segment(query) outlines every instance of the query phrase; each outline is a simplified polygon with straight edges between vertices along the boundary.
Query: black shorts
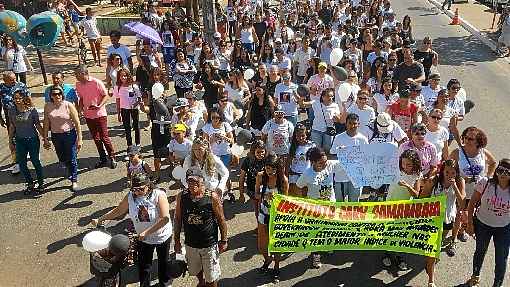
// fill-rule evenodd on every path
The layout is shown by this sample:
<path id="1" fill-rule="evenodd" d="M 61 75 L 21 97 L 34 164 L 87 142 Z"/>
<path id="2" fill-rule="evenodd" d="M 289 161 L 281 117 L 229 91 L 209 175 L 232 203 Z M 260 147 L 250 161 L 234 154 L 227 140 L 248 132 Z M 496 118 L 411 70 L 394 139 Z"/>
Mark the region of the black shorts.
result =
<path id="1" fill-rule="evenodd" d="M 168 145 L 171 139 L 171 134 L 169 126 L 165 126 L 163 135 L 160 132 L 160 124 L 152 124 L 151 133 L 152 147 L 154 158 L 167 158 L 169 155 Z"/>

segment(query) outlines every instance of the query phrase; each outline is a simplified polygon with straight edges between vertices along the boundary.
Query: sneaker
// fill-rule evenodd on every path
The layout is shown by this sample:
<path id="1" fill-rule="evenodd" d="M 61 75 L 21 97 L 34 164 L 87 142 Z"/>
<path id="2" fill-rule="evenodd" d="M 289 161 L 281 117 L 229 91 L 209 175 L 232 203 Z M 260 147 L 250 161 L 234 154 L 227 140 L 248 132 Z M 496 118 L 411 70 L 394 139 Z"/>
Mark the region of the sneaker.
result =
<path id="1" fill-rule="evenodd" d="M 399 270 L 402 271 L 407 271 L 409 269 L 406 262 L 402 259 L 404 258 L 398 257 L 397 260 L 398 264 L 397 265 Z"/>
<path id="2" fill-rule="evenodd" d="M 446 251 L 447 255 L 450 257 L 451 257 L 455 256 L 456 252 L 456 242 L 454 241 L 452 242 L 447 246 Z"/>
<path id="3" fill-rule="evenodd" d="M 33 191 L 34 187 L 33 183 L 29 183 L 31 184 L 27 184 L 26 189 L 24 191 L 24 195 L 28 195 L 27 196 L 31 194 Z"/>
<path id="4" fill-rule="evenodd" d="M 321 258 L 320 254 L 313 254 L 312 257 L 312 267 L 316 269 L 322 268 L 321 267 L 322 265 L 320 260 Z"/>
<path id="5" fill-rule="evenodd" d="M 229 202 L 231 203 L 235 203 L 235 196 L 233 192 L 229 191 L 227 194 L 227 195 L 229 198 Z"/>
<path id="6" fill-rule="evenodd" d="M 391 258 L 389 256 L 385 256 L 382 260 L 382 262 L 383 266 L 388 267 L 390 267 L 392 264 Z"/>
<path id="7" fill-rule="evenodd" d="M 44 184 L 39 184 L 39 183 L 34 187 L 33 192 L 33 196 L 36 198 L 41 197 L 44 192 Z"/>
<path id="8" fill-rule="evenodd" d="M 104 161 L 102 160 L 97 163 L 96 164 L 94 168 L 96 169 L 101 168 L 106 166 L 107 162 L 108 161 Z"/>
<path id="9" fill-rule="evenodd" d="M 18 164 L 14 164 L 14 165 L 11 170 L 11 172 L 14 176 L 15 175 L 20 173 L 20 168 Z"/>
<path id="10" fill-rule="evenodd" d="M 436 284 L 432 282 L 430 282 L 429 284 L 428 282 L 428 287 L 436 287 Z"/>
<path id="11" fill-rule="evenodd" d="M 463 233 L 459 233 L 457 237 L 461 242 L 467 242 L 468 240 L 468 236 L 466 232 L 461 232 Z"/>
<path id="12" fill-rule="evenodd" d="M 117 167 L 117 163 L 114 158 L 111 158 L 110 161 L 110 166 L 109 164 L 110 169 L 115 169 Z"/>
<path id="13" fill-rule="evenodd" d="M 71 187 L 71 191 L 76 192 L 80 190 L 80 189 L 77 182 L 72 182 Z"/>

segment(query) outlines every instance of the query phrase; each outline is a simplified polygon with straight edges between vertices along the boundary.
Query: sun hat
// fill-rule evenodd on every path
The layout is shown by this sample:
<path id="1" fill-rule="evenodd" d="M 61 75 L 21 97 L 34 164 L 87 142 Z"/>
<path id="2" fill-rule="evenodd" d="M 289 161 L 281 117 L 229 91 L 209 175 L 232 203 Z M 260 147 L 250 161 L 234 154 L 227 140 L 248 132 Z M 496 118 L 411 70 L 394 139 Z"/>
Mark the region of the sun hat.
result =
<path id="1" fill-rule="evenodd" d="M 376 123 L 378 130 L 382 133 L 390 133 L 392 132 L 394 128 L 394 124 L 389 114 L 385 112 L 380 112 L 382 113 L 379 113 L 376 119 Z"/>

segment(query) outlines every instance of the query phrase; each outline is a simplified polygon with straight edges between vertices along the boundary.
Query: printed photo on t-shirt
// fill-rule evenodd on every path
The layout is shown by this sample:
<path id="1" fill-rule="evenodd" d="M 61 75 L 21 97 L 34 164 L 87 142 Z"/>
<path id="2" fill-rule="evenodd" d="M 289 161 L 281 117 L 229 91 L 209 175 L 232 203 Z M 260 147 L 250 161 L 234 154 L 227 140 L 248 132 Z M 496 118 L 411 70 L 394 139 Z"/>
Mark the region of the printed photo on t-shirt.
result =
<path id="1" fill-rule="evenodd" d="M 291 93 L 287 92 L 283 92 L 281 93 L 280 94 L 280 101 L 286 103 L 290 103 Z"/>
<path id="2" fill-rule="evenodd" d="M 137 215 L 139 223 L 140 222 L 150 222 L 150 217 L 148 212 L 148 208 L 144 205 L 139 205 L 138 207 L 138 211 Z"/>

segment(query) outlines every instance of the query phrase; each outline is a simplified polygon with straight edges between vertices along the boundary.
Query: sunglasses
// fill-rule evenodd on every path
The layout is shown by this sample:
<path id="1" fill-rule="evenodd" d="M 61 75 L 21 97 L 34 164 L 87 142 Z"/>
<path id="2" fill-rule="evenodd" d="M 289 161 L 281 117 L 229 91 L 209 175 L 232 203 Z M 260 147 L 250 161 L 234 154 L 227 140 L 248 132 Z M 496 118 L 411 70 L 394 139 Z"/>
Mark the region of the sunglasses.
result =
<path id="1" fill-rule="evenodd" d="M 415 132 L 414 135 L 421 136 L 425 136 L 426 134 L 426 132 L 424 131 L 420 131 L 422 132 L 419 131 L 417 132 Z"/>
<path id="2" fill-rule="evenodd" d="M 220 99 L 219 102 L 226 102 L 229 100 L 227 99 Z"/>
<path id="3" fill-rule="evenodd" d="M 441 120 L 442 118 L 443 117 L 437 116 L 430 116 L 432 119 Z"/>
<path id="4" fill-rule="evenodd" d="M 451 91 L 452 90 L 458 91 L 462 88 L 457 86 L 455 87 L 451 87 Z"/>
<path id="5" fill-rule="evenodd" d="M 214 120 L 219 120 L 222 118 L 218 116 L 211 116 L 211 119 Z"/>
<path id="6" fill-rule="evenodd" d="M 359 100 L 368 100 L 368 98 L 366 97 L 358 97 Z"/>
<path id="7" fill-rule="evenodd" d="M 136 193 L 137 192 L 143 192 L 145 190 L 145 186 L 140 186 L 142 187 L 132 187 L 131 190 L 132 191 Z"/>
<path id="8" fill-rule="evenodd" d="M 393 62 L 391 61 L 396 61 L 398 59 L 388 59 L 388 61 Z"/>
<path id="9" fill-rule="evenodd" d="M 495 171 L 496 174 L 502 176 L 510 176 L 510 169 L 507 168 L 502 166 L 498 166 Z"/>
<path id="10" fill-rule="evenodd" d="M 476 141 L 476 138 L 472 137 L 465 137 L 464 139 L 467 141 Z"/>
<path id="11" fill-rule="evenodd" d="M 60 92 L 56 92 L 58 93 L 52 93 L 53 96 L 58 95 L 62 95 L 62 93 Z"/>

